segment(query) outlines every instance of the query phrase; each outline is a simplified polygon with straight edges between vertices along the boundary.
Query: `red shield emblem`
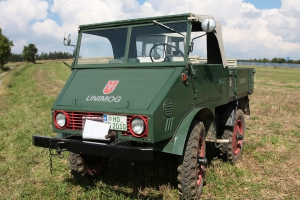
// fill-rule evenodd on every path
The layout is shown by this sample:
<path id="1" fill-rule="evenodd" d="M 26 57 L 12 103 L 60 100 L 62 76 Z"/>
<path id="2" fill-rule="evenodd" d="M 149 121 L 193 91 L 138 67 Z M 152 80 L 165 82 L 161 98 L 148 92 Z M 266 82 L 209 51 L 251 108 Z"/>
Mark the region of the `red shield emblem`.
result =
<path id="1" fill-rule="evenodd" d="M 105 94 L 108 94 L 114 91 L 114 90 L 119 82 L 119 80 L 109 80 L 103 90 L 104 95 Z"/>

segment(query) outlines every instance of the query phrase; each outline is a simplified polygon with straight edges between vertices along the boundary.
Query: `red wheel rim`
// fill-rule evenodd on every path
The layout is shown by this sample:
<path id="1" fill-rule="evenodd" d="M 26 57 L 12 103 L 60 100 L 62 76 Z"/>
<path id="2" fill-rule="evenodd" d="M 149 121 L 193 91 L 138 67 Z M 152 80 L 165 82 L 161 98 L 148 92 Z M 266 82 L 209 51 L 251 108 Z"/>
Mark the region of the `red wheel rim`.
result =
<path id="1" fill-rule="evenodd" d="M 198 155 L 199 157 L 197 159 L 197 163 L 199 158 L 200 157 L 205 158 L 205 141 L 202 135 L 201 134 L 199 140 Z M 205 165 L 199 165 L 197 171 L 197 186 L 200 186 L 203 181 L 204 175 L 204 173 Z"/>
<path id="2" fill-rule="evenodd" d="M 232 140 L 233 150 L 234 155 L 236 155 L 240 153 L 243 145 L 243 140 L 238 140 L 237 142 L 237 134 L 244 135 L 243 124 L 241 119 L 238 119 L 236 122 L 234 129 L 233 136 Z"/>

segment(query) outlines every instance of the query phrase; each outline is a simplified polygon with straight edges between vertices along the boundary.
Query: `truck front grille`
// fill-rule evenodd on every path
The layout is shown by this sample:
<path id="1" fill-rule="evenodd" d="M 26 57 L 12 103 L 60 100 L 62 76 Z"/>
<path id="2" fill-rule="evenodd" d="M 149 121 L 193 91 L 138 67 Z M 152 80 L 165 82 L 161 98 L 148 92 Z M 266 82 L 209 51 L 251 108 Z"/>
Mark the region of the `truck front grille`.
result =
<path id="1" fill-rule="evenodd" d="M 103 114 L 93 113 L 77 112 L 67 112 L 68 116 L 70 117 L 70 121 L 68 125 L 64 128 L 66 129 L 77 130 L 82 130 L 83 126 L 83 117 L 97 117 L 102 119 L 103 122 Z"/>
<path id="2" fill-rule="evenodd" d="M 75 112 L 65 111 L 68 115 L 69 119 L 69 123 L 64 128 L 64 130 L 77 130 L 82 131 L 84 124 L 85 121 L 82 119 L 87 118 L 94 118 L 98 121 L 103 121 L 103 114 L 101 113 L 82 112 Z M 127 127 L 130 127 L 129 126 L 129 122 L 133 116 L 129 115 L 127 115 Z M 126 135 L 130 132 L 129 129 L 130 128 L 127 128 L 127 133 L 123 133 Z M 56 112 L 60 112 L 59 111 L 55 111 L 54 114 L 54 116 Z"/>

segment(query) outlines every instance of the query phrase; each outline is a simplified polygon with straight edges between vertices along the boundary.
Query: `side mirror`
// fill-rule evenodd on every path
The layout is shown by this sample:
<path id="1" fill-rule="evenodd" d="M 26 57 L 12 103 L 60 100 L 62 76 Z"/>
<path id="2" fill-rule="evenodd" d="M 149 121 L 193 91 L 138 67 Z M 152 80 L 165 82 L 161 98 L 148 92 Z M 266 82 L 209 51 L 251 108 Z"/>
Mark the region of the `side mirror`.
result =
<path id="1" fill-rule="evenodd" d="M 71 34 L 69 34 L 67 39 L 64 35 L 63 44 L 66 46 L 72 46 L 76 47 L 73 45 L 71 45 Z"/>
<path id="2" fill-rule="evenodd" d="M 71 43 L 71 34 L 68 35 L 67 44 L 70 45 Z"/>
<path id="3" fill-rule="evenodd" d="M 214 31 L 216 27 L 216 23 L 214 19 L 210 18 L 206 18 L 206 19 L 202 21 L 201 26 L 201 27 L 203 30 L 204 31 L 207 33 Z"/>
<path id="4" fill-rule="evenodd" d="M 66 46 L 67 46 L 66 41 L 67 40 L 65 36 L 64 36 L 63 40 L 63 44 Z"/>

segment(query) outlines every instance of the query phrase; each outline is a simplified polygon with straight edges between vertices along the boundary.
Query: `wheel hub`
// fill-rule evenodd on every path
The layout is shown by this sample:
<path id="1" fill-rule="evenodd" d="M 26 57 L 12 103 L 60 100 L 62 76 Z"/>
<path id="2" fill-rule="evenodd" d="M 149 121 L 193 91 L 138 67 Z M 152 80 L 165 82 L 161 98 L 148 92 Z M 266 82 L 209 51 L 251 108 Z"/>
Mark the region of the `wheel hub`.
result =
<path id="1" fill-rule="evenodd" d="M 199 157 L 198 160 L 198 164 L 201 165 L 207 165 L 208 162 L 206 158 L 204 157 Z"/>
<path id="2" fill-rule="evenodd" d="M 243 140 L 243 135 L 239 133 L 238 134 L 237 132 L 236 137 L 237 142 L 241 140 Z"/>

